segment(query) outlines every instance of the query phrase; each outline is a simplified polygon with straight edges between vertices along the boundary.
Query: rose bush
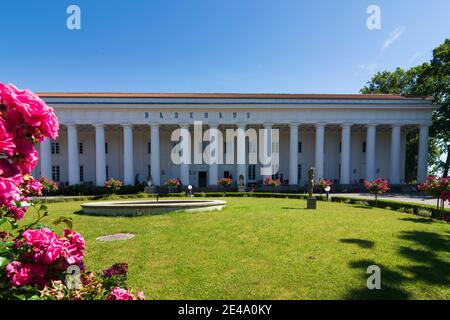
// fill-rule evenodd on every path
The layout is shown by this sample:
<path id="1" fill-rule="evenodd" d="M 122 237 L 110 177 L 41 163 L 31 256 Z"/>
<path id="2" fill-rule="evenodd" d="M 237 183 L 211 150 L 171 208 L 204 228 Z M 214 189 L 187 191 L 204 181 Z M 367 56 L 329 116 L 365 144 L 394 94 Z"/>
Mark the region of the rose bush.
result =
<path id="1" fill-rule="evenodd" d="M 450 201 L 450 178 L 430 176 L 429 175 L 423 183 L 418 185 L 419 190 L 428 194 L 433 198 L 437 199 L 437 210 L 441 212 L 441 218 L 445 220 L 446 218 L 444 212 L 444 205 L 445 201 Z"/>
<path id="2" fill-rule="evenodd" d="M 377 204 L 378 195 L 386 192 L 390 190 L 389 184 L 387 180 L 382 178 L 378 178 L 370 181 L 366 180 L 364 181 L 364 185 L 366 189 L 367 192 L 374 194 L 376 202 L 376 206 Z"/>
<path id="3" fill-rule="evenodd" d="M 274 179 L 270 177 L 266 177 L 264 181 L 264 184 L 272 187 L 274 191 L 275 191 L 275 190 L 281 183 L 279 179 Z"/>
<path id="4" fill-rule="evenodd" d="M 320 178 L 317 184 L 318 187 L 322 190 L 323 190 L 327 187 L 331 187 L 333 185 L 333 181 L 329 179 L 326 179 Z"/>
<path id="5" fill-rule="evenodd" d="M 123 185 L 121 181 L 112 178 L 106 181 L 105 181 L 104 185 L 109 192 L 113 194 L 117 193 Z"/>
<path id="6" fill-rule="evenodd" d="M 85 241 L 81 235 L 72 230 L 71 220 L 63 217 L 56 220 L 54 224 L 65 222 L 68 226 L 60 236 L 40 221 L 48 215 L 46 206 L 30 200 L 30 196 L 41 196 L 44 188 L 56 188 L 55 184 L 48 179 L 35 180 L 30 173 L 37 164 L 38 155 L 33 144 L 42 142 L 44 138 L 57 139 L 59 124 L 53 109 L 48 106 L 39 97 L 28 90 L 20 90 L 11 84 L 5 85 L 0 82 L 0 226 L 6 223 L 11 225 L 11 233 L 0 229 L 0 299 L 139 299 L 145 298 L 141 292 L 136 295 L 124 288 L 128 269 L 122 264 L 113 266 L 110 271 L 96 276 L 91 272 L 86 272 L 83 261 L 85 248 Z M 31 206 L 36 210 L 38 220 L 19 229 L 18 221 L 21 220 Z M 79 271 L 78 275 L 79 285 L 74 287 L 66 285 L 73 282 L 65 282 L 69 266 Z"/>

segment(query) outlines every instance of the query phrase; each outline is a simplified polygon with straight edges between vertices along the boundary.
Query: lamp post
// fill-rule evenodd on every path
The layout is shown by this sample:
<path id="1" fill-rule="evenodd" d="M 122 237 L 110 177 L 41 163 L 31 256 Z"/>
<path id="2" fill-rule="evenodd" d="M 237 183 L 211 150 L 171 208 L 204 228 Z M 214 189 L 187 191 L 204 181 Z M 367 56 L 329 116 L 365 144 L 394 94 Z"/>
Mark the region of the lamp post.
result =
<path id="1" fill-rule="evenodd" d="M 326 200 L 329 201 L 329 193 L 331 189 L 331 188 L 330 186 L 326 186 L 324 189 L 326 193 Z"/>
<path id="2" fill-rule="evenodd" d="M 189 195 L 189 197 L 192 197 L 192 187 L 193 189 L 192 185 L 188 185 Z"/>

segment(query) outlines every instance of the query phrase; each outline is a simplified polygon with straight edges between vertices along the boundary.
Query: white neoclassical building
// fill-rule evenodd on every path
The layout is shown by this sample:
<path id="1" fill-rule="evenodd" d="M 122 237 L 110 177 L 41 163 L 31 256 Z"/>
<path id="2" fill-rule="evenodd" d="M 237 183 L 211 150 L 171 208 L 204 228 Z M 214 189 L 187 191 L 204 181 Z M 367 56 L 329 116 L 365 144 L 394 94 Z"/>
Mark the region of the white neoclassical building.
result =
<path id="1" fill-rule="evenodd" d="M 327 94 L 136 94 L 114 93 L 40 93 L 41 97 L 55 109 L 60 122 L 60 136 L 54 141 L 45 141 L 39 147 L 41 161 L 33 173 L 37 176 L 46 176 L 63 183 L 74 184 L 87 183 L 101 186 L 109 178 L 121 179 L 126 185 L 146 181 L 151 174 L 154 185 L 162 185 L 168 178 L 180 178 L 184 185 L 191 184 L 197 187 L 215 186 L 218 178 L 232 176 L 235 181 L 242 175 L 246 183 L 260 183 L 264 177 L 261 173 L 262 165 L 249 161 L 249 156 L 257 146 L 248 136 L 248 129 L 267 129 L 269 133 L 278 128 L 279 140 L 271 144 L 272 152 L 279 152 L 279 167 L 276 176 L 291 185 L 303 185 L 307 183 L 307 172 L 310 167 L 316 167 L 316 177 L 332 179 L 341 184 L 353 184 L 365 179 L 380 177 L 389 179 L 392 184 L 404 183 L 406 133 L 419 127 L 420 131 L 418 158 L 418 181 L 424 180 L 427 170 L 428 132 L 434 107 L 428 99 L 403 97 L 395 95 Z M 171 156 L 175 142 L 170 138 L 175 129 L 180 129 L 183 146 L 187 149 L 208 147 L 208 142 L 197 143 L 194 136 L 194 121 L 202 121 L 204 130 L 210 129 L 210 135 L 215 136 L 222 131 L 224 138 L 226 129 L 235 129 L 233 140 L 224 142 L 224 152 L 233 152 L 234 163 L 212 164 L 194 162 L 194 152 L 183 152 L 182 156 L 185 161 L 181 164 L 174 163 Z"/>

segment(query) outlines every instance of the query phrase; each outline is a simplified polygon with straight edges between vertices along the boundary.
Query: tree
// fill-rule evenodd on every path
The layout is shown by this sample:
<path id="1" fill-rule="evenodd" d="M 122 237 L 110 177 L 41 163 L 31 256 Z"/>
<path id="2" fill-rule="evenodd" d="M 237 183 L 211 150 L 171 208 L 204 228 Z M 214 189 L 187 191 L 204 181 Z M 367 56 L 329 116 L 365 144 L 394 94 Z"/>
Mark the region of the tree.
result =
<path id="1" fill-rule="evenodd" d="M 427 96 L 432 97 L 433 104 L 437 105 L 438 109 L 433 114 L 433 123 L 430 129 L 430 145 L 428 158 L 431 172 L 443 171 L 443 176 L 447 177 L 449 172 L 450 162 L 450 67 L 450 39 L 446 39 L 445 42 L 433 50 L 433 59 L 428 63 L 424 63 L 408 70 L 398 68 L 393 71 L 384 71 L 376 73 L 372 78 L 359 92 L 366 94 L 370 93 L 385 94 L 398 94 L 406 96 L 423 97 Z M 410 181 L 416 176 L 417 166 L 418 129 L 408 134 L 406 147 L 407 161 L 405 178 Z M 447 157 L 444 163 L 441 159 L 441 155 L 446 153 Z"/>

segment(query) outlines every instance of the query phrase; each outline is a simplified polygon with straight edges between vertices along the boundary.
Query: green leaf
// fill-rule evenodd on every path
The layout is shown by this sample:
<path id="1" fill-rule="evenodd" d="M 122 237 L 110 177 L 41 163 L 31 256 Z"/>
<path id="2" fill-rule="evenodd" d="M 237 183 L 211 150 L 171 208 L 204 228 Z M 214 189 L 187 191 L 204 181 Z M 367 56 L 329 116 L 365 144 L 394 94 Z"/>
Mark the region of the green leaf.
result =
<path id="1" fill-rule="evenodd" d="M 1 218 L 0 219 L 0 225 L 1 225 L 9 220 L 6 219 L 8 218 L 3 217 Z"/>
<path id="2" fill-rule="evenodd" d="M 10 261 L 5 257 L 0 257 L 0 268 L 5 266 L 8 265 Z"/>
<path id="3" fill-rule="evenodd" d="M 73 228 L 72 218 L 66 217 L 61 216 L 53 222 L 53 225 L 57 225 L 61 223 L 65 223 L 69 230 Z"/>
<path id="4" fill-rule="evenodd" d="M 48 209 L 47 205 L 43 204 L 41 204 L 41 206 L 39 208 L 40 212 L 42 210 L 43 211 L 47 211 Z"/>
<path id="5" fill-rule="evenodd" d="M 19 227 L 17 222 L 14 220 L 9 220 L 10 223 L 12 228 L 15 229 L 17 229 Z"/>

